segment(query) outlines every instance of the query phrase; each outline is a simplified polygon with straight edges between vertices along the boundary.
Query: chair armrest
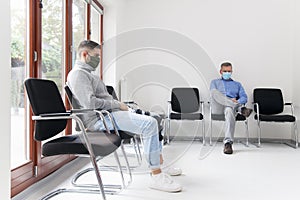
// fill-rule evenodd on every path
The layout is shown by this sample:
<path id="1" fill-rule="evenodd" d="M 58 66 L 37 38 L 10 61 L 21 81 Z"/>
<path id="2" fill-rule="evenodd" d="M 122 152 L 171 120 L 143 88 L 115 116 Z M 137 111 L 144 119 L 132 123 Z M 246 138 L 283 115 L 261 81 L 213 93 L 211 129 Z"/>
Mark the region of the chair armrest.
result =
<path id="1" fill-rule="evenodd" d="M 201 112 L 204 117 L 204 111 L 205 113 L 204 108 L 204 104 L 205 102 L 204 101 L 200 101 L 201 111 Z"/>
<path id="2" fill-rule="evenodd" d="M 284 102 L 284 106 L 290 106 L 291 110 L 291 113 L 294 117 L 294 108 L 293 103 L 289 102 L 285 103 Z"/>
<path id="3" fill-rule="evenodd" d="M 65 116 L 69 116 L 72 114 L 68 112 L 65 113 L 49 113 L 41 114 L 38 116 L 43 117 L 56 117 Z"/>
<path id="4" fill-rule="evenodd" d="M 38 115 L 32 116 L 32 120 L 36 121 L 41 120 L 49 120 L 64 119 L 72 119 L 71 113 L 67 112 L 65 113 L 45 113 Z"/>
<path id="5" fill-rule="evenodd" d="M 167 111 L 166 118 L 169 119 L 170 118 L 171 108 L 171 102 L 169 99 L 167 102 Z"/>
<path id="6" fill-rule="evenodd" d="M 111 114 L 108 110 L 95 110 L 93 111 L 97 112 L 102 120 L 103 123 L 108 133 L 112 133 L 111 132 L 108 127 L 105 121 L 104 116 L 105 115 L 107 115 L 112 124 L 114 129 L 114 133 L 119 136 L 121 135 L 119 133 L 115 122 L 114 119 Z"/>
<path id="7" fill-rule="evenodd" d="M 71 109 L 73 110 L 68 111 L 72 114 L 78 115 L 83 114 L 90 112 L 94 112 L 98 113 L 101 119 L 104 124 L 104 125 L 108 132 L 109 132 L 109 130 L 105 121 L 104 116 L 109 115 L 110 115 L 111 110 L 107 110 L 93 109 Z"/>
<path id="8" fill-rule="evenodd" d="M 138 104 L 133 101 L 125 101 L 122 103 L 127 104 L 133 104 L 137 105 Z"/>
<path id="9" fill-rule="evenodd" d="M 82 114 L 90 112 L 94 112 L 94 109 L 73 109 L 69 110 L 70 113 L 77 114 Z"/>

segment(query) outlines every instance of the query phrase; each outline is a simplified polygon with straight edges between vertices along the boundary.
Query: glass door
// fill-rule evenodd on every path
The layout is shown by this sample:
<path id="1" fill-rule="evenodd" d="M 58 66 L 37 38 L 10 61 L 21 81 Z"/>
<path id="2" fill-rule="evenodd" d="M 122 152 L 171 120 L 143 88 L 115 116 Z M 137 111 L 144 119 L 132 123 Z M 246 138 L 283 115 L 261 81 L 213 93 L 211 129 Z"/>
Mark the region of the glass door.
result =
<path id="1" fill-rule="evenodd" d="M 26 119 L 26 104 L 24 96 L 24 90 L 23 83 L 26 76 L 27 62 L 27 50 L 28 46 L 27 41 L 27 24 L 26 9 L 27 7 L 26 0 L 11 0 L 11 168 L 13 169 L 30 161 L 29 148 L 30 144 L 28 135 Z"/>

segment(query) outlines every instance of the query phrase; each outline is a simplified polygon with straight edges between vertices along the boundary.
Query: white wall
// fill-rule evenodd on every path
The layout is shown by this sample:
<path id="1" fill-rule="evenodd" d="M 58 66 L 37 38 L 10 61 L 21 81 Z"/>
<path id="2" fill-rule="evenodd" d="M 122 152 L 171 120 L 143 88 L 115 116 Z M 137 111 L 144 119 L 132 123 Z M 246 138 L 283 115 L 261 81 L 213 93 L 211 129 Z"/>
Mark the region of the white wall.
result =
<path id="1" fill-rule="evenodd" d="M 105 36 L 105 38 L 115 38 L 116 43 L 116 55 L 122 55 L 116 62 L 115 81 L 126 80 L 126 86 L 122 92 L 123 100 L 133 98 L 147 109 L 151 109 L 153 105 L 160 105 L 166 110 L 165 101 L 170 93 L 167 89 L 177 85 L 191 85 L 200 87 L 204 100 L 208 99 L 207 86 L 212 78 L 218 76 L 219 64 L 226 59 L 234 64 L 234 78 L 242 82 L 249 96 L 249 102 L 252 102 L 252 90 L 256 87 L 280 87 L 284 92 L 284 96 L 287 101 L 294 100 L 293 93 L 298 89 L 299 81 L 288 78 L 300 71 L 295 66 L 296 55 L 295 50 L 300 45 L 295 45 L 296 30 L 295 26 L 296 20 L 295 0 L 267 0 L 263 1 L 255 0 L 247 2 L 236 0 L 219 1 L 215 0 L 206 1 L 188 0 L 184 1 L 174 0 L 154 0 L 150 1 L 144 0 L 123 0 L 122 2 L 115 0 L 115 5 L 111 4 L 116 10 L 116 32 Z M 290 126 L 271 126 L 265 125 L 263 137 L 280 137 Z M 152 45 L 158 47 L 148 43 L 153 37 L 158 40 L 173 42 L 173 45 L 166 46 L 172 51 L 160 51 L 161 45 L 157 48 L 144 48 Z M 181 47 L 185 49 L 183 41 L 190 42 L 190 46 L 199 52 L 200 61 L 192 55 L 194 51 L 186 52 L 180 51 Z M 170 38 L 165 38 L 165 35 L 147 34 L 148 28 L 156 28 L 170 34 Z M 251 136 L 256 134 L 256 125 L 251 118 L 250 123 Z M 237 126 L 237 136 L 243 136 L 241 127 Z M 138 34 L 138 30 L 144 30 L 146 33 Z M 142 45 L 143 49 L 136 49 L 137 45 Z M 139 84 L 143 84 L 148 87 L 141 88 Z M 149 69 L 142 72 L 140 68 Z M 103 1 L 104 6 L 109 1 Z M 151 87 L 150 80 L 154 80 Z M 172 32 L 178 35 L 173 37 Z M 162 66 L 160 71 L 157 66 Z M 131 33 L 131 37 L 126 36 Z M 144 40 L 140 38 L 144 35 Z M 289 133 L 285 137 L 290 137 Z"/>
<path id="2" fill-rule="evenodd" d="M 103 24 L 104 28 L 103 37 L 104 42 L 103 46 L 103 50 L 105 53 L 103 54 L 103 58 L 104 64 L 103 62 L 104 70 L 103 68 L 104 73 L 104 77 L 106 84 L 110 85 L 115 86 L 116 80 L 116 71 L 115 63 L 110 64 L 109 62 L 111 57 L 115 57 L 115 52 L 109 47 L 107 47 L 106 42 L 108 40 L 115 35 L 116 31 L 116 18 L 118 5 L 114 2 L 112 1 L 102 2 L 104 1 L 100 2 L 104 5 L 104 19 Z"/>
<path id="3" fill-rule="evenodd" d="M 9 4 L 10 6 L 10 1 L 3 1 L 1 4 L 0 11 L 2 19 L 0 21 L 1 33 L 0 42 L 1 40 L 0 68 L 0 72 L 1 76 L 0 80 L 1 102 L 1 113 L 0 117 L 1 125 L 1 131 L 0 150 L 1 154 L 0 159 L 0 199 L 5 200 L 10 199 L 10 116 L 10 98 L 10 9 Z"/>
<path id="4" fill-rule="evenodd" d="M 300 2 L 296 0 L 295 0 L 294 9 L 294 17 L 293 15 L 294 27 L 295 31 L 294 36 L 294 41 L 295 39 L 294 46 L 294 61 L 293 70 L 294 68 L 293 75 L 293 100 L 295 108 L 298 123 L 298 127 L 300 127 L 299 120 L 300 122 L 300 91 L 299 93 L 300 87 L 300 61 L 300 21 L 299 23 L 300 15 Z"/>

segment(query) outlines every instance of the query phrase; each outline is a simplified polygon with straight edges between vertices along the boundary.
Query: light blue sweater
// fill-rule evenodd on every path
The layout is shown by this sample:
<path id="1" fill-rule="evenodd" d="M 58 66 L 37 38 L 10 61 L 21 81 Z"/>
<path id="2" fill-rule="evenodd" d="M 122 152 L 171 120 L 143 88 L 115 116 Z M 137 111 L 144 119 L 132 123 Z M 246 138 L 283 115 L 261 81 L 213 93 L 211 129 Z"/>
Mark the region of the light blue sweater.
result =
<path id="1" fill-rule="evenodd" d="M 210 88 L 210 90 L 215 89 L 219 90 L 219 91 L 225 95 L 230 98 L 236 98 L 240 104 L 246 104 L 247 102 L 247 95 L 241 83 L 233 80 L 232 79 L 226 80 L 219 78 L 220 79 L 215 79 L 211 81 Z"/>

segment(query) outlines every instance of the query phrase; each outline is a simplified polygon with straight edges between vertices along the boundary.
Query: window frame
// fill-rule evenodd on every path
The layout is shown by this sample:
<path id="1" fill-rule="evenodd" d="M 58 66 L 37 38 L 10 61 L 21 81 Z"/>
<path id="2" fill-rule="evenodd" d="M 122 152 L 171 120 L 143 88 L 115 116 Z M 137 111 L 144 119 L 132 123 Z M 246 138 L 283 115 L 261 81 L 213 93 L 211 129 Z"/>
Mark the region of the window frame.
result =
<path id="1" fill-rule="evenodd" d="M 77 156 L 70 155 L 66 155 L 47 157 L 42 157 L 41 152 L 41 142 L 35 141 L 34 138 L 34 121 L 31 119 L 32 115 L 31 109 L 26 109 L 30 112 L 24 116 L 30 121 L 28 125 L 30 145 L 29 143 L 30 161 L 11 170 L 11 197 L 13 197 L 35 183 L 61 167 L 75 158 Z M 28 22 L 26 25 L 29 30 L 29 52 L 25 52 L 28 54 L 29 77 L 41 77 L 42 53 L 42 46 L 41 42 L 42 34 L 42 10 L 39 5 L 43 1 L 28 0 L 27 4 Z M 72 68 L 72 30 L 72 6 L 73 0 L 62 0 L 64 11 L 64 50 L 63 63 L 65 67 L 63 70 L 64 76 L 64 80 L 66 80 L 68 74 Z M 96 0 L 89 1 L 81 0 L 87 2 L 87 9 L 85 18 L 87 27 L 86 28 L 86 39 L 90 39 L 90 13 L 91 1 L 103 11 L 104 10 L 103 6 Z M 102 12 L 100 16 L 101 25 L 100 26 L 99 37 L 102 45 L 103 37 L 103 12 Z M 70 120 L 65 130 L 66 134 L 72 134 L 72 123 Z M 65 105 L 68 110 L 70 107 L 65 94 Z M 102 61 L 100 64 L 100 76 L 102 79 Z M 25 96 L 25 107 L 27 104 L 27 96 Z M 36 60 L 34 59 L 36 54 L 37 56 Z"/>

